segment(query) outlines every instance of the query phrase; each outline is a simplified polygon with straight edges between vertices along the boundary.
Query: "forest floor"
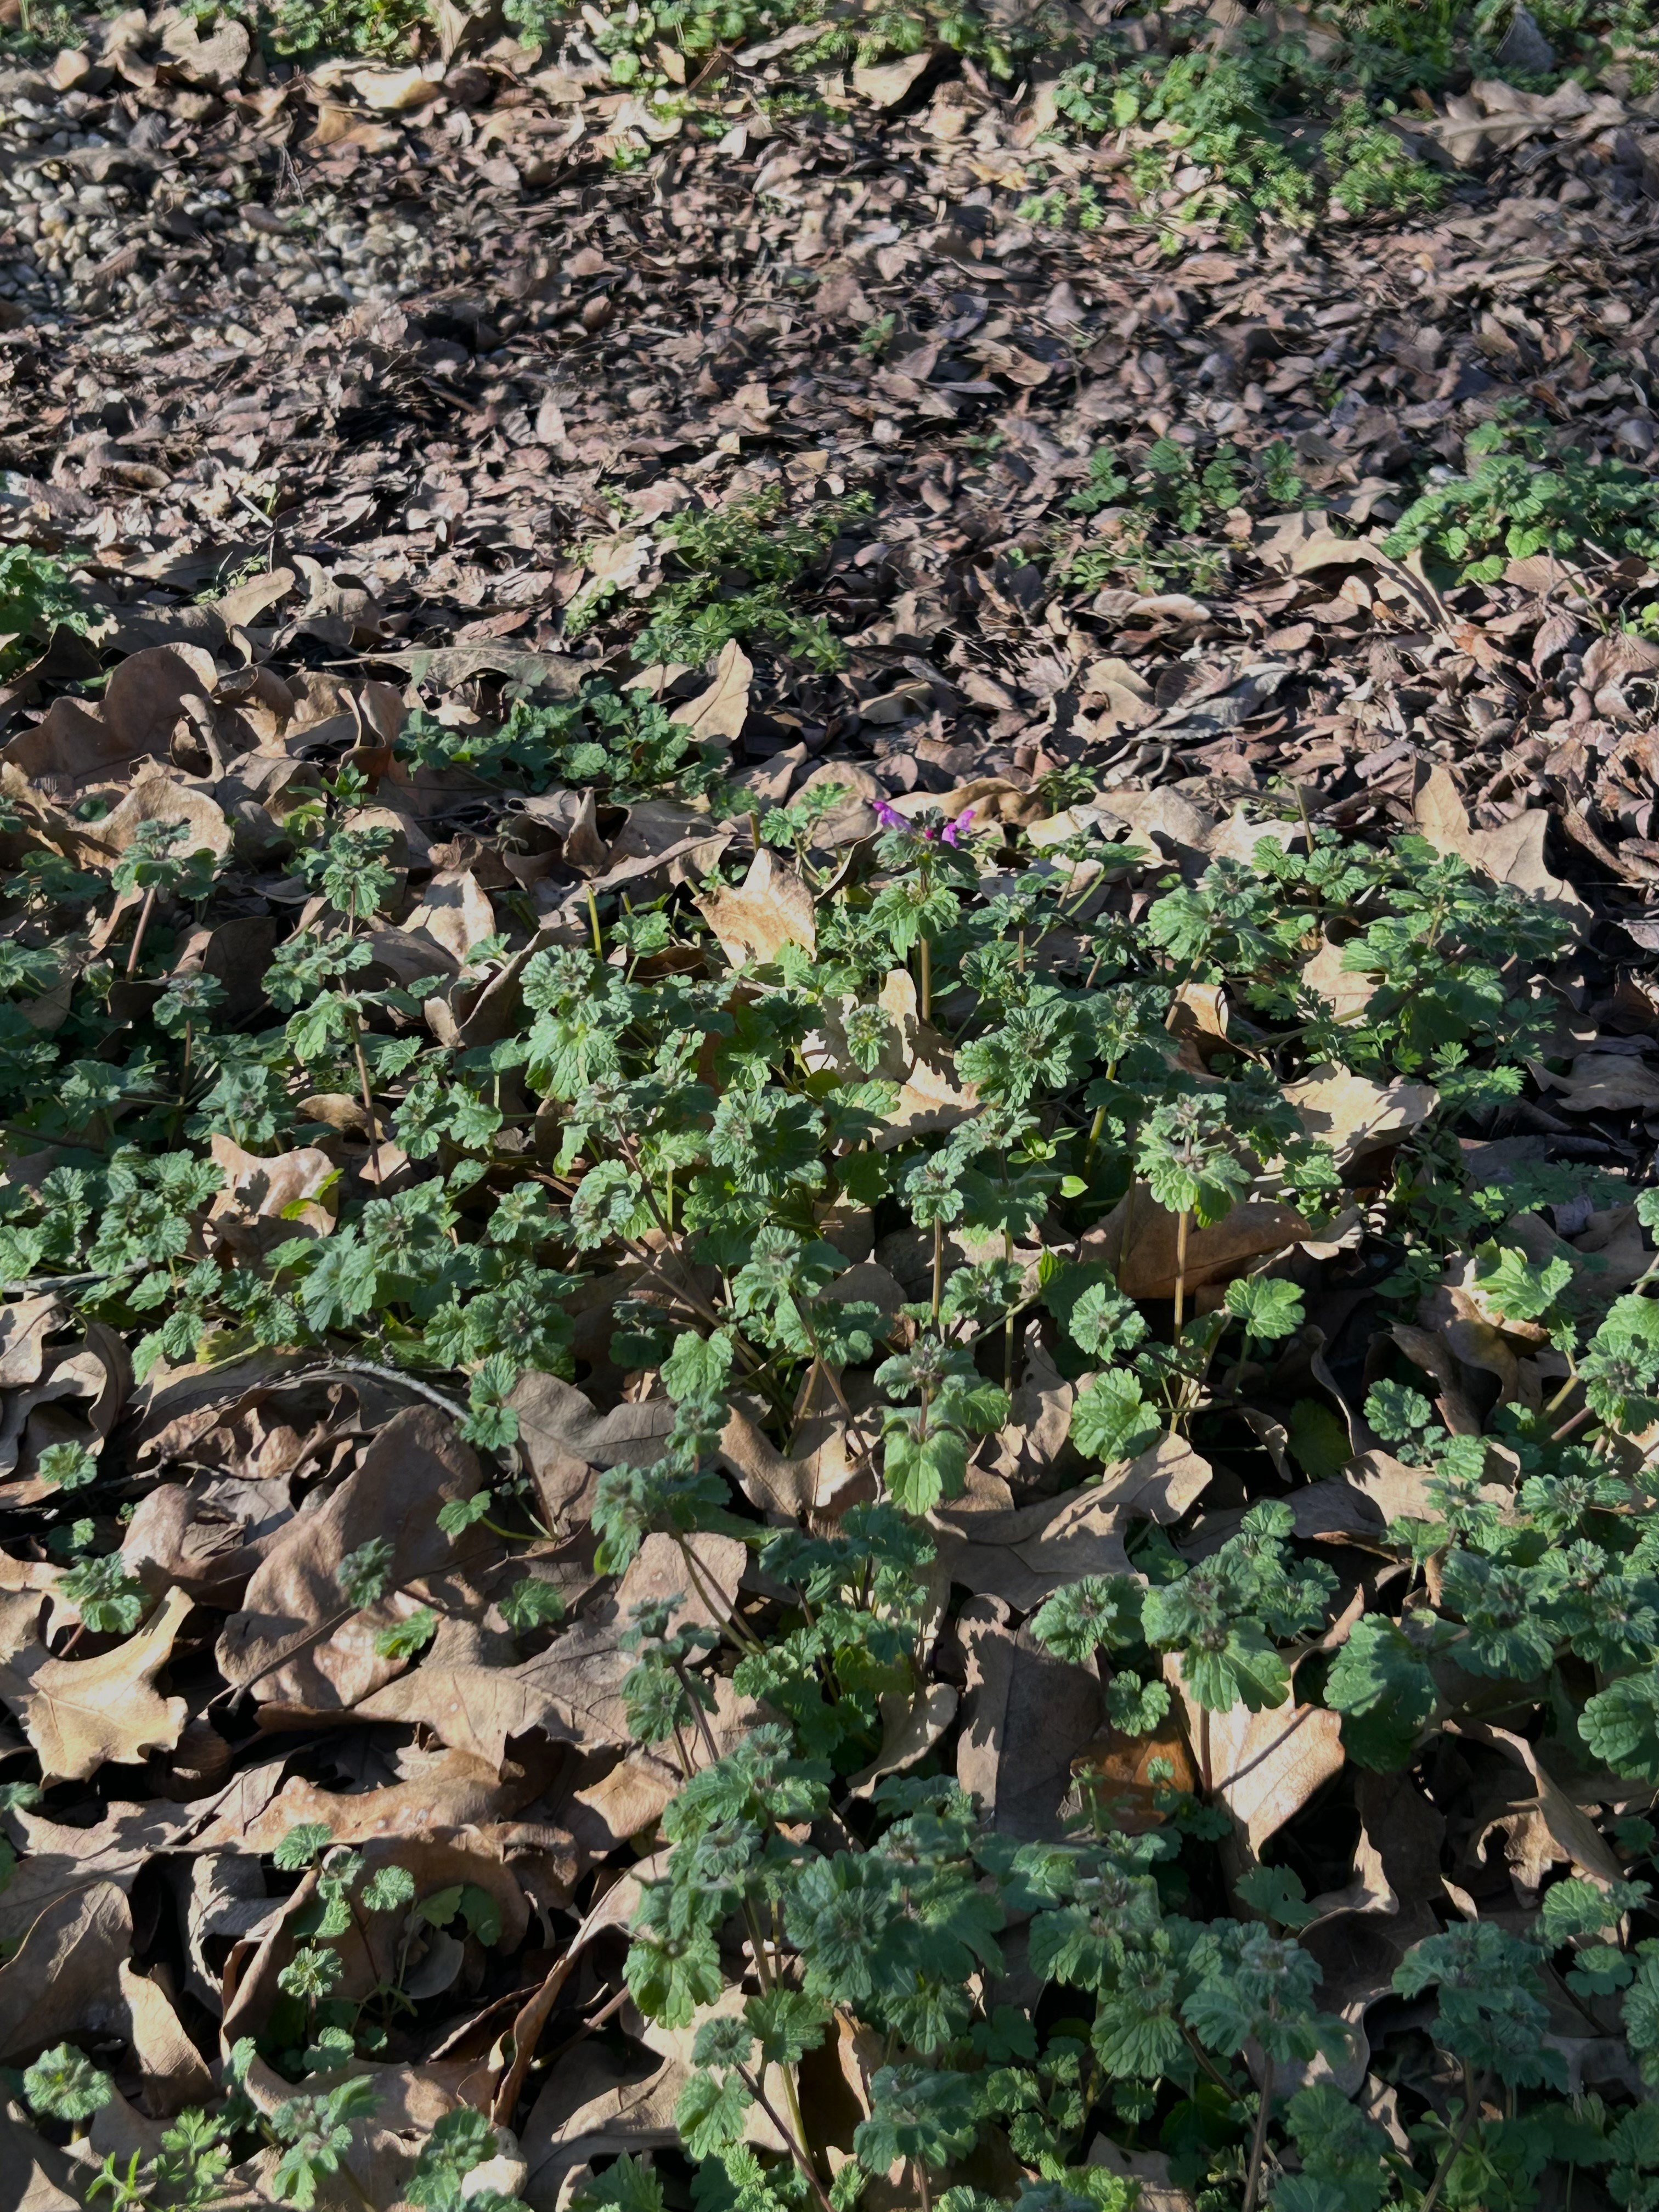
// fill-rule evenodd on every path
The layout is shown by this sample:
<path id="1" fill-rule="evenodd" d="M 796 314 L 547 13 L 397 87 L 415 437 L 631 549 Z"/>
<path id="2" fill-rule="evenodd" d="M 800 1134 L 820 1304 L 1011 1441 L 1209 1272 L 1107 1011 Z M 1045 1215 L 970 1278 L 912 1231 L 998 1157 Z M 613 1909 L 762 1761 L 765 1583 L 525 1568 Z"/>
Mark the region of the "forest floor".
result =
<path id="1" fill-rule="evenodd" d="M 1659 1742 L 1655 1140 L 1659 1135 L 1659 61 L 1629 8 L 1054 9 L 1041 18 L 584 9 L 543 31 L 436 9 L 128 13 L 10 31 L 0 82 L 0 2150 L 29 2210 L 207 2205 L 951 2212 L 1364 2212 L 1659 2203 L 1659 1922 L 1650 1907 Z"/>

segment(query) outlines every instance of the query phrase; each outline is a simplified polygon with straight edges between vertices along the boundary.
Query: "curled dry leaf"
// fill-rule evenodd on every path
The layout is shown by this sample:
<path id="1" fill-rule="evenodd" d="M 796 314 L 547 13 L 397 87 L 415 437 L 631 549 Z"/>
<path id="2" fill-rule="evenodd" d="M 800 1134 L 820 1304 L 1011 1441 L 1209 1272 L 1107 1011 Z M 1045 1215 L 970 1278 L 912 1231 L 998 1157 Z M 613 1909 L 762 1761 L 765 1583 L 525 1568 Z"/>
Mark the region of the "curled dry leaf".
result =
<path id="1" fill-rule="evenodd" d="M 524 2126 L 521 2145 L 530 2168 L 522 2193 L 534 2212 L 562 2212 L 568 2193 L 567 2177 L 590 2160 L 627 2154 L 634 2156 L 678 2142 L 673 2112 L 686 2081 L 684 2066 L 631 2045 L 620 2053 L 597 2041 L 587 2041 L 548 2075 Z"/>
<path id="2" fill-rule="evenodd" d="M 733 1476 L 747 1499 L 773 1520 L 787 1523 L 803 1516 L 842 1510 L 860 1493 L 860 1484 L 873 1497 L 873 1479 L 860 1458 L 851 1455 L 844 1425 L 834 1422 L 810 1451 L 787 1456 L 740 1409 L 733 1409 L 720 1437 L 720 1462 Z"/>
<path id="3" fill-rule="evenodd" d="M 878 1702 L 883 1726 L 882 1744 L 874 1759 L 850 1778 L 849 1786 L 854 1795 L 867 1796 L 883 1777 L 904 1771 L 927 1755 L 955 1720 L 959 1700 L 956 1688 L 948 1683 L 933 1683 L 918 1690 L 912 1697 L 896 1692 L 884 1692 Z"/>
<path id="4" fill-rule="evenodd" d="M 124 853 L 137 837 L 141 824 L 151 821 L 181 824 L 185 834 L 175 849 L 185 853 L 207 852 L 220 859 L 229 851 L 233 835 L 231 826 L 216 801 L 198 787 L 181 783 L 164 773 L 142 775 L 117 808 L 97 823 L 97 836 L 110 851 Z"/>
<path id="5" fill-rule="evenodd" d="M 279 1523 L 254 1536 L 248 1520 L 213 1500 L 200 1481 L 161 1484 L 139 1502 L 123 1536 L 121 1553 L 124 1568 L 156 1597 L 174 1585 L 185 1591 L 195 1603 L 228 1609 L 240 1601 L 247 1581 L 279 1536 Z"/>
<path id="6" fill-rule="evenodd" d="M 1081 1577 L 1131 1571 L 1123 1540 L 1136 1511 L 1097 1486 L 1071 1491 L 1062 1497 L 1005 1511 L 965 1510 L 961 1504 L 937 1511 L 933 1520 L 945 1534 L 940 1547 L 941 1561 L 954 1582 L 1028 1613 L 1056 1589 Z M 1170 1494 L 1164 1475 L 1153 1473 L 1149 1482 L 1132 1486 L 1137 1499 L 1149 1488 L 1163 1497 Z M 1190 1455 L 1194 1468 L 1204 1470 L 1198 1489 L 1208 1480 L 1208 1468 Z M 1144 1505 L 1138 1517 L 1149 1517 Z"/>
<path id="7" fill-rule="evenodd" d="M 888 974 L 878 1003 L 896 1025 L 901 1088 L 898 1100 L 876 1143 L 877 1150 L 888 1151 L 918 1136 L 957 1127 L 975 1111 L 980 1101 L 976 1086 L 957 1077 L 954 1057 L 940 1032 L 921 1018 L 915 983 L 907 970 L 896 968 Z"/>
<path id="8" fill-rule="evenodd" d="M 1185 1516 L 1211 1482 L 1214 1470 L 1182 1437 L 1166 1433 L 1153 1446 L 1131 1461 L 1108 1470 L 1098 1486 L 1090 1486 L 1084 1497 L 1115 1508 L 1126 1520 L 1146 1519 L 1160 1523 L 1175 1523 Z"/>
<path id="9" fill-rule="evenodd" d="M 429 937 L 450 957 L 464 965 L 473 947 L 495 933 L 496 917 L 489 897 L 470 870 L 444 870 L 432 875 L 418 904 L 408 915 L 404 927 L 410 934 Z"/>
<path id="10" fill-rule="evenodd" d="M 191 1834 L 210 1814 L 211 1803 L 193 1807 L 158 1800 L 145 1803 L 116 1803 L 91 1827 L 68 1826 L 24 1807 L 4 1815 L 5 1833 L 19 1853 L 18 1863 L 0 1895 L 0 1942 L 15 1948 L 46 1908 L 102 1882 L 129 1892 L 146 1863 Z"/>
<path id="11" fill-rule="evenodd" d="M 95 713 L 68 696 L 57 699 L 41 722 L 6 743 L 2 755 L 33 781 L 49 775 L 72 785 L 117 770 L 147 755 L 163 761 L 168 757 L 173 733 L 191 700 L 198 702 L 204 715 L 218 680 L 212 656 L 197 646 L 174 645 L 149 647 L 130 655 L 115 668 L 104 693 L 101 712 Z"/>
<path id="12" fill-rule="evenodd" d="M 120 1988 L 119 1972 L 131 1948 L 132 1923 L 125 1891 L 113 1881 L 100 1881 L 52 1899 L 30 1926 L 18 1948 L 0 1966 L 0 2063 L 21 2064 L 56 2042 L 90 2034 L 123 2035 L 128 2025 L 127 2008 Z"/>
<path id="13" fill-rule="evenodd" d="M 1010 1422 L 996 1440 L 995 1471 L 1009 1484 L 1013 1495 L 1036 1486 L 1052 1487 L 1053 1471 L 1067 1456 L 1070 1419 L 1077 1387 L 1060 1373 L 1042 1339 L 1040 1325 L 1032 1322 L 1024 1331 L 1021 1379 L 1010 1396 Z"/>
<path id="14" fill-rule="evenodd" d="M 472 1838 L 383 1838 L 366 1840 L 362 1846 L 368 1877 L 384 1866 L 402 1866 L 414 1880 L 417 1900 L 457 1884 L 474 1884 L 489 1893 L 501 1917 L 500 1945 L 509 1953 L 523 1942 L 530 1911 L 522 1887 L 501 1857 Z M 304 1921 L 316 1891 L 317 1875 L 313 1869 L 285 1903 L 280 1917 L 234 1976 L 228 1976 L 222 2039 L 227 2051 L 240 2035 L 259 2033 L 278 1994 L 277 1978 L 304 1940 Z M 378 1987 L 398 1982 L 398 1949 L 404 1936 L 406 1916 L 402 1909 L 354 1916 L 351 1929 L 337 1942 L 342 1963 L 339 1995 L 359 2002 Z"/>
<path id="15" fill-rule="evenodd" d="M 1287 1703 L 1252 1714 L 1242 1703 L 1223 1714 L 1201 1709 L 1184 1688 L 1178 1656 L 1169 1655 L 1164 1662 L 1164 1675 L 1185 1709 L 1189 1741 L 1198 1747 L 1200 1770 L 1207 1765 L 1208 1789 L 1232 1816 L 1236 1843 L 1255 1861 L 1263 1846 L 1344 1765 L 1340 1716 L 1326 1709 Z"/>
<path id="16" fill-rule="evenodd" d="M 539 1656 L 516 1666 L 489 1664 L 481 1654 L 462 1653 L 448 1660 L 436 1648 L 419 1667 L 356 1701 L 360 1718 L 420 1722 L 442 1742 L 501 1768 L 509 1740 L 540 1729 L 555 1739 L 595 1747 L 627 1744 L 629 1734 L 621 1687 L 636 1657 L 622 1642 L 635 1605 L 684 1593 L 685 1602 L 676 1609 L 676 1623 L 712 1619 L 714 1602 L 730 1613 L 747 1553 L 735 1539 L 701 1533 L 686 1540 L 698 1566 L 694 1576 L 673 1540 L 661 1534 L 648 1538 L 611 1596 L 592 1605 Z M 725 1682 L 720 1725 L 749 1710 Z"/>
<path id="17" fill-rule="evenodd" d="M 268 1853 L 293 1826 L 313 1824 L 325 1826 L 339 1844 L 358 1844 L 377 1838 L 410 1837 L 480 1826 L 510 1815 L 532 1801 L 544 1784 L 553 1760 L 532 1748 L 524 1765 L 510 1766 L 505 1777 L 498 1765 L 467 1752 L 446 1750 L 422 1762 L 416 1778 L 357 1791 L 327 1790 L 296 1775 L 248 1820 L 222 1813 L 195 1842 L 198 1850 L 229 1850 Z"/>
<path id="18" fill-rule="evenodd" d="M 1495 829 L 1474 829 L 1461 793 L 1448 769 L 1438 764 L 1431 769 L 1415 799 L 1415 818 L 1419 831 L 1438 852 L 1456 854 L 1476 869 L 1574 917 L 1584 915 L 1584 902 L 1571 884 L 1550 869 L 1544 856 L 1549 816 L 1546 809 L 1527 809 Z"/>
<path id="19" fill-rule="evenodd" d="M 10 1395 L 0 1417 L 0 1472 L 32 1471 L 40 1451 L 55 1442 L 70 1441 L 88 1443 L 110 1437 L 126 1402 L 132 1383 L 131 1358 L 125 1340 L 106 1323 L 93 1321 L 78 1343 L 48 1350 L 38 1381 Z"/>
<path id="20" fill-rule="evenodd" d="M 511 2058 L 496 2087 L 491 2110 L 498 2125 L 508 2124 L 516 2111 L 518 2099 L 536 2055 L 538 2040 L 568 1979 L 592 1942 L 608 1929 L 625 1929 L 637 1909 L 641 1894 L 641 1877 L 657 1870 L 657 1862 L 647 1860 L 635 1875 L 623 1875 L 601 1893 L 582 1919 L 574 1936 L 542 1984 L 514 2015 L 511 2033 Z"/>
<path id="21" fill-rule="evenodd" d="M 853 88 L 859 96 L 883 109 L 895 106 L 904 99 L 930 64 L 931 55 L 925 50 L 891 62 L 875 64 L 855 64 L 852 73 Z"/>
<path id="22" fill-rule="evenodd" d="M 46 1358 L 46 1340 L 64 1310 L 58 1298 L 49 1293 L 26 1297 L 0 1307 L 0 1389 L 12 1389 L 29 1385 L 40 1380 Z"/>
<path id="23" fill-rule="evenodd" d="M 334 1228 L 334 1213 L 321 1198 L 338 1179 L 339 1170 L 325 1153 L 313 1147 L 302 1147 L 267 1158 L 246 1151 L 228 1136 L 216 1133 L 210 1143 L 211 1156 L 226 1172 L 226 1186 L 214 1200 L 208 1216 L 215 1237 L 245 1264 L 258 1261 L 270 1248 L 291 1237 L 325 1237 Z"/>
<path id="24" fill-rule="evenodd" d="M 16 2191 L 17 2212 L 82 2212 L 84 2175 L 63 2150 L 51 2144 L 24 2124 L 22 2108 L 9 2099 L 0 2104 L 0 2166 Z"/>
<path id="25" fill-rule="evenodd" d="M 1361 1016 L 1378 988 L 1381 978 L 1344 967 L 1344 946 L 1326 940 L 1314 956 L 1304 964 L 1301 973 L 1302 985 L 1328 1004 L 1339 1022 L 1349 1023 Z"/>
<path id="26" fill-rule="evenodd" d="M 1540 1885 L 1542 1869 L 1562 1861 L 1604 1890 L 1625 1881 L 1625 1868 L 1600 1832 L 1589 1813 L 1581 1807 L 1541 1762 L 1533 1744 L 1512 1732 L 1471 1719 L 1448 1724 L 1464 1740 L 1495 1749 L 1525 1774 L 1531 1793 L 1521 1809 L 1533 1814 L 1538 1836 L 1533 1848 L 1537 1855 L 1539 1878 L 1528 1885 L 1534 1889 Z"/>
<path id="27" fill-rule="evenodd" d="M 1177 1719 L 1170 1717 L 1154 1730 L 1133 1735 L 1109 1726 L 1073 1761 L 1073 1771 L 1082 1799 L 1094 1817 L 1127 1834 L 1145 1833 L 1169 1824 L 1164 1794 L 1167 1790 L 1194 1790 L 1198 1779 L 1189 1746 Z"/>
<path id="28" fill-rule="evenodd" d="M 1431 1086 L 1400 1079 L 1381 1086 L 1364 1077 L 1327 1069 L 1286 1087 L 1285 1096 L 1297 1112 L 1310 1137 L 1329 1146 L 1341 1167 L 1379 1148 L 1396 1144 L 1428 1119 L 1438 1105 L 1438 1094 Z"/>

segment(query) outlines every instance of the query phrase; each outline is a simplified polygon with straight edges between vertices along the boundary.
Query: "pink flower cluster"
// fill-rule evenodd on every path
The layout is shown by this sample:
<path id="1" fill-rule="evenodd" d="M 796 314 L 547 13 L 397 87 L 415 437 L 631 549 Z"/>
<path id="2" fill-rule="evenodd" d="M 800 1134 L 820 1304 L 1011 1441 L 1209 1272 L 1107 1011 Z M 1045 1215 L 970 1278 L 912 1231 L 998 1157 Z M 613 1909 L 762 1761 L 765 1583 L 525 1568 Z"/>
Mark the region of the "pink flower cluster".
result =
<path id="1" fill-rule="evenodd" d="M 873 809 L 878 824 L 882 829 L 904 830 L 930 842 L 937 833 L 930 828 L 916 826 L 887 802 L 878 801 Z M 945 825 L 937 834 L 943 844 L 956 848 L 974 819 L 975 810 L 970 808 Z"/>

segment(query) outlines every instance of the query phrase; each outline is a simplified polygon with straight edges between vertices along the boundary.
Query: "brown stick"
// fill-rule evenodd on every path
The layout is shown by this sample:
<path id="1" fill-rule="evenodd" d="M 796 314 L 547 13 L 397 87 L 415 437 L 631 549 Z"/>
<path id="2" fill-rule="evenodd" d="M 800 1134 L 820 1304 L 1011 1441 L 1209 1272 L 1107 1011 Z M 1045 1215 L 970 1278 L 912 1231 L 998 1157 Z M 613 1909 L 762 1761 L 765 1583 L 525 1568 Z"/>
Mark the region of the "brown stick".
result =
<path id="1" fill-rule="evenodd" d="M 152 913 L 156 895 L 156 887 L 153 885 L 146 891 L 138 918 L 125 971 L 126 979 L 131 979 L 136 974 L 147 926 Z"/>

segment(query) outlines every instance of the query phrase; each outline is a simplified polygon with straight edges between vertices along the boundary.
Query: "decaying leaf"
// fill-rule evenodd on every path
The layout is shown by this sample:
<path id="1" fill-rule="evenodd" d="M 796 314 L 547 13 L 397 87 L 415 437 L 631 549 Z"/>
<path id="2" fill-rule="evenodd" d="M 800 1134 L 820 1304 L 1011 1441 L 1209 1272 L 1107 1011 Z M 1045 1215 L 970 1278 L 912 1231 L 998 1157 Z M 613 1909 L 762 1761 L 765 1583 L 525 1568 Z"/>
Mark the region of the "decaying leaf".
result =
<path id="1" fill-rule="evenodd" d="M 799 945 L 811 956 L 817 949 L 816 918 L 811 894 L 802 879 L 776 861 L 769 849 L 763 848 L 756 856 L 741 886 L 724 886 L 698 902 L 723 950 L 734 964 L 770 964 L 785 945 Z"/>
<path id="2" fill-rule="evenodd" d="M 1378 1085 L 1360 1076 L 1324 1071 L 1287 1087 L 1286 1097 L 1297 1111 L 1310 1136 L 1328 1146 L 1344 1166 L 1367 1153 L 1396 1143 L 1425 1121 L 1439 1103 L 1432 1086 L 1397 1079 L 1387 1085 Z"/>
<path id="3" fill-rule="evenodd" d="M 451 1540 L 436 1522 L 441 1506 L 470 1498 L 481 1483 L 477 1457 L 455 1434 L 453 1422 L 431 1408 L 419 1406 L 398 1415 L 381 1430 L 358 1467 L 328 1498 L 297 1516 L 250 1578 L 242 1608 L 228 1620 L 216 1651 L 222 1672 L 262 1705 L 307 1712 L 344 1711 L 396 1674 L 401 1662 L 378 1653 L 374 1639 L 388 1619 L 377 1607 L 356 1605 L 339 1578 L 343 1561 L 371 1540 L 389 1540 L 392 1552 L 384 1577 L 388 1594 L 405 1592 L 428 1577 L 475 1565 L 499 1554 L 499 1540 L 477 1526 Z"/>
<path id="4" fill-rule="evenodd" d="M 748 710 L 754 665 L 734 638 L 721 648 L 708 689 L 674 709 L 674 718 L 700 742 L 716 739 L 732 742 L 740 737 Z"/>
<path id="5" fill-rule="evenodd" d="M 1186 1689 L 1178 1658 L 1165 1660 L 1164 1676 L 1186 1710 L 1188 1741 L 1197 1747 L 1200 1781 L 1232 1816 L 1236 1842 L 1253 1859 L 1259 1858 L 1263 1845 L 1341 1770 L 1344 1761 L 1339 1716 L 1333 1711 L 1291 1701 L 1253 1713 L 1241 1703 L 1223 1714 L 1204 1710 Z"/>
<path id="6" fill-rule="evenodd" d="M 957 1780 L 975 1795 L 990 1826 L 1016 1840 L 1059 1839 L 1073 1790 L 1073 1761 L 1099 1731 L 1103 1713 L 1098 1677 L 1046 1651 L 1023 1630 L 1017 1633 L 1008 1626 L 1009 1607 L 995 1596 L 973 1598 L 959 1617 L 958 1628 L 967 1653 L 968 1682 L 957 1758 Z"/>
<path id="7" fill-rule="evenodd" d="M 1571 884 L 1550 869 L 1545 859 L 1545 843 L 1549 818 L 1547 811 L 1529 808 L 1497 829 L 1473 829 L 1462 795 L 1446 768 L 1437 766 L 1431 770 L 1415 801 L 1417 826 L 1438 851 L 1455 853 L 1500 883 L 1510 884 L 1569 915 L 1583 911 L 1584 902 Z"/>
<path id="8" fill-rule="evenodd" d="M 135 1763 L 149 1751 L 170 1749 L 179 1740 L 187 1710 L 183 1698 L 162 1696 L 154 1686 L 194 1601 L 184 1590 L 170 1590 L 143 1627 L 98 1657 L 79 1660 L 52 1658 L 39 1642 L 0 1662 L 0 1698 L 15 1712 L 40 1758 L 43 1772 L 49 1779 L 82 1780 L 107 1761 Z"/>
<path id="9" fill-rule="evenodd" d="M 1133 1298 L 1172 1298 L 1177 1277 L 1178 1221 L 1140 1187 L 1134 1185 L 1108 1217 L 1083 1240 L 1082 1256 L 1111 1265 L 1121 1291 Z M 1233 1206 L 1218 1223 L 1189 1226 L 1183 1277 L 1188 1291 L 1243 1271 L 1251 1261 L 1283 1249 L 1310 1234 L 1307 1222 L 1293 1208 L 1279 1203 L 1247 1200 Z"/>

